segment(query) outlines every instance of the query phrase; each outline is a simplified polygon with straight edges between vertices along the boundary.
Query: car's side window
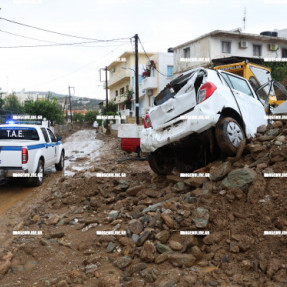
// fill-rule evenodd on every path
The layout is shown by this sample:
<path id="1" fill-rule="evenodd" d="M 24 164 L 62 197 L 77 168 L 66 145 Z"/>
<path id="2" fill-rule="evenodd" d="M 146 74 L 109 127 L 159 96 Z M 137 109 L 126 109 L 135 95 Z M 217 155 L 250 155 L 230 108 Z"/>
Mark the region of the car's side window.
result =
<path id="1" fill-rule="evenodd" d="M 53 142 L 57 142 L 57 140 L 55 136 L 51 130 L 49 129 L 47 129 L 49 134 L 52 141 Z"/>
<path id="2" fill-rule="evenodd" d="M 225 81 L 226 85 L 230 88 L 233 88 L 232 83 L 231 83 L 229 78 L 228 77 L 225 73 L 221 73 L 222 76 Z"/>
<path id="3" fill-rule="evenodd" d="M 47 143 L 50 141 L 48 135 L 48 134 L 45 128 L 41 128 L 41 130 L 43 134 L 44 138 Z"/>
<path id="4" fill-rule="evenodd" d="M 231 82 L 234 89 L 246 94 L 252 97 L 254 97 L 254 96 L 249 86 L 245 80 L 241 79 L 231 75 L 226 76 L 230 79 L 230 83 Z"/>

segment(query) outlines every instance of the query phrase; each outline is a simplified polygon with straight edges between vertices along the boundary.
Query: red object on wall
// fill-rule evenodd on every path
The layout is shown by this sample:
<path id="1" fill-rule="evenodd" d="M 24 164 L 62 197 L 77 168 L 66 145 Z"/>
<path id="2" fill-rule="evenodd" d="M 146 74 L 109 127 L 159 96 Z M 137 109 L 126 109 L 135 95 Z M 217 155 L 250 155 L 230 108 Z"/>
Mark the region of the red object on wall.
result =
<path id="1" fill-rule="evenodd" d="M 140 147 L 140 138 L 121 138 L 121 146 L 122 150 L 126 151 L 127 152 L 137 152 L 137 148 Z"/>

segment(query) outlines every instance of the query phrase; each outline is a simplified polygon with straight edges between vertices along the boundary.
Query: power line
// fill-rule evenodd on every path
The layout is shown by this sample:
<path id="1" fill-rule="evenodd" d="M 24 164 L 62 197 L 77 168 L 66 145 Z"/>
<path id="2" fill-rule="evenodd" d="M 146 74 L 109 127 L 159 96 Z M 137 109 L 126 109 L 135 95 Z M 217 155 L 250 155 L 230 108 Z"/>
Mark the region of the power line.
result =
<path id="1" fill-rule="evenodd" d="M 148 55 L 145 50 L 141 41 L 139 37 L 139 41 L 146 56 L 150 62 L 151 62 L 151 61 Z M 162 73 L 155 67 L 153 68 L 160 74 L 166 77 L 168 77 L 168 75 Z"/>
<path id="2" fill-rule="evenodd" d="M 31 40 L 40 41 L 40 42 L 56 44 L 58 45 L 63 44 L 63 43 L 48 41 L 35 38 L 26 36 L 19 34 L 13 33 L 8 31 L 0 30 L 0 32 L 5 33 L 10 35 L 27 39 Z M 100 45 L 95 46 L 89 45 L 91 46 L 86 46 L 81 44 L 81 47 L 104 47 L 117 46 L 117 43 L 121 43 L 122 42 L 126 43 L 128 41 L 117 41 L 115 45 L 108 45 L 98 46 Z M 6 47 L 9 48 L 13 48 L 13 46 L 11 47 Z M 31 47 L 30 46 L 27 46 L 27 47 Z M 31 46 L 32 47 L 34 47 L 35 46 Z"/>
<path id="3" fill-rule="evenodd" d="M 36 29 L 42 31 L 59 35 L 76 38 L 80 39 L 96 41 L 101 42 L 108 42 L 122 40 L 126 40 L 131 38 L 125 38 L 109 39 L 103 40 L 92 38 L 77 36 L 69 34 L 58 32 L 50 30 L 37 27 L 22 23 L 4 18 L 0 17 L 0 20 L 2 20 L 15 24 L 23 26 L 30 28 Z"/>
<path id="4" fill-rule="evenodd" d="M 117 46 L 115 45 L 111 45 L 93 46 L 83 46 L 82 44 L 96 43 L 99 41 L 87 41 L 85 42 L 66 43 L 57 43 L 53 44 L 39 45 L 27 45 L 9 46 L 0 46 L 0 49 L 4 49 L 21 48 L 30 48 L 43 47 L 47 47 L 64 46 L 74 46 L 81 45 L 81 47 L 104 47 Z"/>
<path id="5" fill-rule="evenodd" d="M 0 30 L 0 32 L 15 36 L 24 38 L 26 39 L 38 41 L 48 43 L 58 44 L 60 43 L 54 42 L 42 40 L 35 38 L 30 37 L 21 35 L 19 34 L 14 33 L 2 30 Z"/>
<path id="6" fill-rule="evenodd" d="M 87 64 L 82 66 L 75 70 L 65 74 L 52 79 L 38 85 L 43 85 L 48 83 L 53 82 L 59 79 L 66 77 L 83 69 L 95 63 L 97 63 L 100 61 L 98 60 L 94 61 L 93 61 Z M 119 48 L 125 45 L 125 42 L 124 44 L 118 45 L 112 50 L 108 52 L 101 57 L 101 60 L 105 58 L 107 56 L 112 53 Z"/>

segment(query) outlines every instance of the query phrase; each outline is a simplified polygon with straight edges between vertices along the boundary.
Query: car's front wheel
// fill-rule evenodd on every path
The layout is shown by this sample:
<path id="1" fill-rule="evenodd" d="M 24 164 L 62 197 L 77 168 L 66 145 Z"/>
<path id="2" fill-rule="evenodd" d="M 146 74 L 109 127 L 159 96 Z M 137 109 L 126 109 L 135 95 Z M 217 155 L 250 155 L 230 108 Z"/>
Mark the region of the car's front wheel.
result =
<path id="1" fill-rule="evenodd" d="M 175 165 L 175 164 L 171 150 L 165 148 L 161 148 L 149 154 L 148 159 L 149 164 L 152 170 L 159 175 L 166 175 L 170 173 L 173 169 Z"/>
<path id="2" fill-rule="evenodd" d="M 227 156 L 234 156 L 241 141 L 245 138 L 245 134 L 243 129 L 238 122 L 234 119 L 230 117 L 224 117 L 226 118 L 221 118 L 218 122 L 216 126 L 216 138 L 218 145 L 220 148 L 223 154 Z"/>

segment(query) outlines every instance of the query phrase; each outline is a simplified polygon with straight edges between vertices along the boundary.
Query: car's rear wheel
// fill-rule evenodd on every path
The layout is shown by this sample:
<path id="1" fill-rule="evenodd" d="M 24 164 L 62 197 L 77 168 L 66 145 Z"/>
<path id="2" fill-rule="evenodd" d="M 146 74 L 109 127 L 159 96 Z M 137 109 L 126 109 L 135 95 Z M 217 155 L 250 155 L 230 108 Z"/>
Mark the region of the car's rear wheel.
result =
<path id="1" fill-rule="evenodd" d="M 43 160 L 40 159 L 38 163 L 38 166 L 36 172 L 36 177 L 33 177 L 31 181 L 31 184 L 34 186 L 39 186 L 43 183 L 44 169 L 44 164 Z"/>
<path id="2" fill-rule="evenodd" d="M 148 161 L 150 166 L 153 171 L 159 175 L 166 175 L 170 173 L 173 169 L 175 165 L 175 164 L 172 153 L 170 149 L 162 148 L 160 148 L 154 152 L 150 153 L 148 157 Z"/>
<path id="3" fill-rule="evenodd" d="M 216 138 L 218 145 L 220 148 L 223 154 L 227 156 L 232 156 L 236 154 L 237 150 L 238 147 L 241 141 L 245 138 L 245 134 L 243 129 L 238 122 L 234 119 L 230 117 L 226 117 L 219 120 L 216 126 Z"/>
<path id="4" fill-rule="evenodd" d="M 56 164 L 55 165 L 56 170 L 59 171 L 63 170 L 64 168 L 64 152 L 62 151 L 59 162 Z"/>

